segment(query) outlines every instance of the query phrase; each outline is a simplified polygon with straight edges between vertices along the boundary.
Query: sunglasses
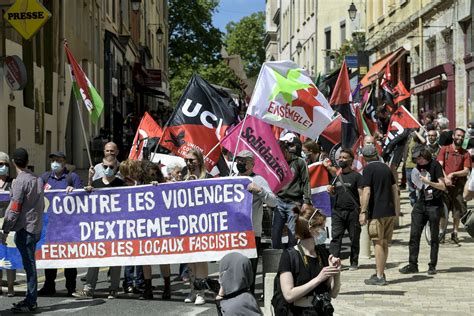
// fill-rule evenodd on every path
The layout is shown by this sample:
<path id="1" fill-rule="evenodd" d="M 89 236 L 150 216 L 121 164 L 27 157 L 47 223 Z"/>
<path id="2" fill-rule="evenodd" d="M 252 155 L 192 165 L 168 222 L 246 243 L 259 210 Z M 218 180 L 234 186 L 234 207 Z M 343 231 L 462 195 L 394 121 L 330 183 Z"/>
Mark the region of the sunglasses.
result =
<path id="1" fill-rule="evenodd" d="M 9 166 L 9 163 L 6 163 L 0 162 L 0 166 Z"/>
<path id="2" fill-rule="evenodd" d="M 188 163 L 195 163 L 193 162 L 197 160 L 198 159 L 194 159 L 190 158 L 191 159 L 184 159 L 186 163 L 190 162 Z"/>
<path id="3" fill-rule="evenodd" d="M 102 167 L 105 169 L 109 168 L 114 169 L 115 166 L 114 165 L 110 165 L 102 164 Z"/>

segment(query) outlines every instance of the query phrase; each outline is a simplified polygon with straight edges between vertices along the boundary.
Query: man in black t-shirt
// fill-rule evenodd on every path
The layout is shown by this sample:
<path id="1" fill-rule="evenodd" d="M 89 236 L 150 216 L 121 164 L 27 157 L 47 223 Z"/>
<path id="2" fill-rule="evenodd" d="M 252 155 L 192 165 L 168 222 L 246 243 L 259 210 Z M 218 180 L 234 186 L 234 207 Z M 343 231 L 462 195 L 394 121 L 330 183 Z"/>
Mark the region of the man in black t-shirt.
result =
<path id="1" fill-rule="evenodd" d="M 375 146 L 364 146 L 362 153 L 365 159 L 368 163 L 363 171 L 362 182 L 363 192 L 361 198 L 361 210 L 359 220 L 362 226 L 369 221 L 369 236 L 374 243 L 376 264 L 376 273 L 364 281 L 366 285 L 387 285 L 386 281 L 384 271 L 388 255 L 388 243 L 391 242 L 396 216 L 399 212 L 398 188 L 394 177 L 389 167 L 379 160 Z"/>
<path id="2" fill-rule="evenodd" d="M 399 270 L 401 274 L 418 273 L 418 260 L 420 240 L 423 229 L 427 222 L 430 222 L 431 238 L 431 243 L 430 260 L 428 274 L 432 275 L 436 274 L 436 267 L 438 258 L 439 240 L 439 226 L 441 210 L 443 205 L 442 198 L 442 192 L 446 189 L 444 181 L 444 176 L 442 167 L 437 161 L 432 159 L 431 152 L 427 149 L 423 149 L 417 154 L 416 160 L 417 166 L 413 177 L 417 177 L 420 179 L 413 179 L 414 183 L 418 183 L 417 191 L 418 193 L 418 198 L 413 208 L 411 216 L 412 217 L 410 234 L 409 249 L 409 264 Z"/>
<path id="3" fill-rule="evenodd" d="M 347 228 L 351 242 L 350 266 L 349 270 L 356 270 L 358 267 L 358 259 L 360 247 L 360 237 L 361 227 L 359 221 L 360 200 L 359 196 L 362 192 L 361 184 L 362 176 L 358 173 L 352 170 L 352 166 L 354 159 L 354 155 L 351 150 L 341 149 L 338 161 L 341 173 L 337 178 L 335 185 L 328 186 L 328 192 L 335 197 L 335 201 L 331 218 L 332 233 L 332 237 L 330 245 L 330 253 L 334 256 L 340 258 L 343 234 Z"/>

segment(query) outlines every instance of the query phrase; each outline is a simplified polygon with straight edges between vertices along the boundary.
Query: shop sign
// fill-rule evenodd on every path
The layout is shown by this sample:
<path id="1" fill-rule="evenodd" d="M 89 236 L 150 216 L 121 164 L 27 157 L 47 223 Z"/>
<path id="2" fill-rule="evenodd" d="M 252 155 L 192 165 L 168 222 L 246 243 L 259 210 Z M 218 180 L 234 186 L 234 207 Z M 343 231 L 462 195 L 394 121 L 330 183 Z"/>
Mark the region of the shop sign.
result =
<path id="1" fill-rule="evenodd" d="M 34 36 L 39 29 L 51 18 L 51 14 L 38 0 L 17 0 L 5 13 L 4 17 L 13 27 L 18 32 L 27 40 Z"/>
<path id="2" fill-rule="evenodd" d="M 22 90 L 26 86 L 27 82 L 27 74 L 25 66 L 20 57 L 15 55 L 11 56 L 7 56 L 4 61 L 5 77 L 7 83 L 12 90 Z"/>

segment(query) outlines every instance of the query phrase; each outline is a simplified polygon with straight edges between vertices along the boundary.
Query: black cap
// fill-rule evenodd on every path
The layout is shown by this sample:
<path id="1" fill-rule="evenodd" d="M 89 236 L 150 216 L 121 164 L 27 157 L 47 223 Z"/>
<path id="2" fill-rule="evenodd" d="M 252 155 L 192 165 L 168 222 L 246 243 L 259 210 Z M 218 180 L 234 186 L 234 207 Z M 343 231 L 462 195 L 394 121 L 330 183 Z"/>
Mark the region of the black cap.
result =
<path id="1" fill-rule="evenodd" d="M 16 148 L 12 156 L 12 159 L 16 164 L 21 165 L 26 165 L 28 161 L 28 152 L 23 148 Z"/>
<path id="2" fill-rule="evenodd" d="M 51 152 L 53 153 L 49 154 L 49 158 L 53 158 L 55 157 L 62 158 L 66 159 L 66 155 L 62 152 L 60 151 L 56 151 L 58 152 Z"/>

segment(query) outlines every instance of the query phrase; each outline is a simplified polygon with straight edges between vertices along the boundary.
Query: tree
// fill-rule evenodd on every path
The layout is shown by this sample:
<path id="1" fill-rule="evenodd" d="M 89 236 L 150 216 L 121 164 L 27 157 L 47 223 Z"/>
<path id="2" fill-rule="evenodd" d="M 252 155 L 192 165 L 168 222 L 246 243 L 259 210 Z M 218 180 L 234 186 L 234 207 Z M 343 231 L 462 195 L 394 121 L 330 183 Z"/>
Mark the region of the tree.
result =
<path id="1" fill-rule="evenodd" d="M 235 54 L 240 55 L 244 64 L 244 69 L 249 79 L 257 76 L 263 63 L 265 60 L 265 49 L 263 45 L 265 30 L 265 16 L 263 12 L 259 12 L 243 18 L 238 22 L 231 22 L 226 25 L 227 33 L 224 38 L 224 42 L 226 46 L 227 52 L 231 55 Z"/>

